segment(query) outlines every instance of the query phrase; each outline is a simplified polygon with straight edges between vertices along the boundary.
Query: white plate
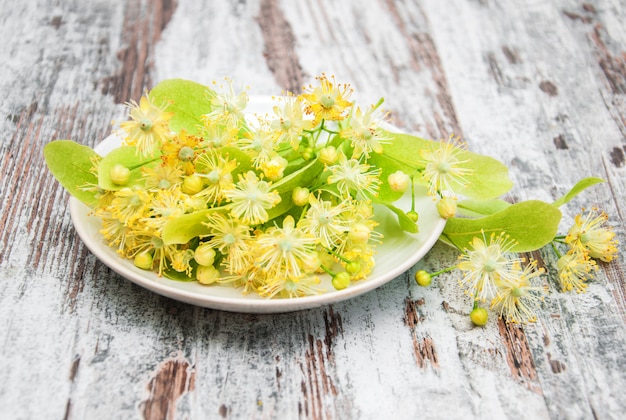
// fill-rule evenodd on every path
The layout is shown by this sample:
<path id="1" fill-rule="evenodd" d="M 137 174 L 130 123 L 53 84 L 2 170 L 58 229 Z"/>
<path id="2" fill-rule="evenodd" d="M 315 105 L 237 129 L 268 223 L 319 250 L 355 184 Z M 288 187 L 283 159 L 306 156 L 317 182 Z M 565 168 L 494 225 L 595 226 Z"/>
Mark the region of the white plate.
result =
<path id="1" fill-rule="evenodd" d="M 377 228 L 384 236 L 383 243 L 376 247 L 376 266 L 368 278 L 352 283 L 348 288 L 338 291 L 333 288 L 328 275 L 320 276 L 322 283 L 320 287 L 327 291 L 318 295 L 287 299 L 266 299 L 253 294 L 243 295 L 239 289 L 219 285 L 203 286 L 196 282 L 182 282 L 160 277 L 155 273 L 137 268 L 130 260 L 122 258 L 111 248 L 107 246 L 99 232 L 101 226 L 100 219 L 89 215 L 90 209 L 74 197 L 70 198 L 70 210 L 73 223 L 80 237 L 93 254 L 117 273 L 138 285 L 156 293 L 177 300 L 204 307 L 227 311 L 251 313 L 277 313 L 294 311 L 318 307 L 338 302 L 358 296 L 374 289 L 390 281 L 408 270 L 430 250 L 439 237 L 445 225 L 445 220 L 439 217 L 433 200 L 426 196 L 426 189 L 417 190 L 416 210 L 419 214 L 419 223 L 420 232 L 416 234 L 408 234 L 399 229 L 395 215 L 385 208 L 379 206 L 375 207 L 375 218 L 381 225 Z M 269 98 L 251 98 L 247 111 L 254 112 L 269 112 L 273 103 Z M 120 138 L 111 135 L 94 148 L 99 154 L 104 155 L 120 145 Z M 410 194 L 397 201 L 396 206 L 406 210 L 410 209 Z"/>

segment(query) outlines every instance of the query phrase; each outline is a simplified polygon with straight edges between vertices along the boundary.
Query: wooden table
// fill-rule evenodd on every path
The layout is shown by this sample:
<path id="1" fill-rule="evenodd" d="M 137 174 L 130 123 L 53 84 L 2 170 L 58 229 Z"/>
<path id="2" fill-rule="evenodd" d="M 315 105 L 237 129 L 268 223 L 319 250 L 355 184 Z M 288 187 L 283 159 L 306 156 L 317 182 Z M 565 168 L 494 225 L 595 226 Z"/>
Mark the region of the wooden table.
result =
<path id="1" fill-rule="evenodd" d="M 0 187 L 0 419 L 215 418 L 484 418 L 622 418 L 626 409 L 626 282 L 625 278 L 626 102 L 626 6 L 619 0 L 492 1 L 488 0 L 360 1 L 223 1 L 163 0 L 85 1 L 1 0 L 0 5 L 1 182 Z M 417 268 L 433 270 L 454 264 L 457 252 L 440 243 L 410 272 L 361 297 L 318 309 L 275 315 L 245 315 L 195 307 L 156 295 L 115 274 L 88 251 L 76 234 L 68 211 L 68 196 L 46 169 L 41 148 L 52 140 L 65 137 L 93 147 L 112 131 L 111 121 L 125 118 L 123 103 L 167 78 L 185 78 L 205 83 L 226 76 L 251 87 L 250 94 L 263 95 L 298 89 L 323 71 L 353 85 L 362 103 L 374 102 L 383 95 L 396 125 L 427 138 L 447 138 L 451 132 L 461 136 L 473 151 L 495 157 L 509 166 L 515 186 L 505 199 L 554 201 L 583 176 L 600 176 L 609 182 L 589 189 L 565 207 L 562 229 L 566 231 L 580 207 L 597 206 L 607 212 L 621 245 L 619 260 L 603 265 L 586 294 L 560 293 L 554 279 L 556 258 L 549 248 L 535 254 L 549 267 L 549 293 L 535 323 L 522 327 L 508 325 L 492 316 L 484 328 L 472 327 L 468 315 L 472 303 L 458 289 L 459 272 L 442 274 L 428 289 L 417 286 L 411 278 Z"/>

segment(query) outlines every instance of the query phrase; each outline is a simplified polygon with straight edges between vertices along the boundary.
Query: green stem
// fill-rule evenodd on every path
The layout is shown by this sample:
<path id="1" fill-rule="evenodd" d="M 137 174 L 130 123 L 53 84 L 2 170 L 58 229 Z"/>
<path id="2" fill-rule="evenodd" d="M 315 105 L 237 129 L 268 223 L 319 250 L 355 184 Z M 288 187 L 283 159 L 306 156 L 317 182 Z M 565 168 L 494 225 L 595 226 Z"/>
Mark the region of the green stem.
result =
<path id="1" fill-rule="evenodd" d="M 430 273 L 431 277 L 434 277 L 444 273 L 449 272 L 457 268 L 457 266 L 450 266 L 452 267 L 445 268 L 436 272 Z"/>
<path id="2" fill-rule="evenodd" d="M 326 267 L 322 264 L 321 266 L 320 264 L 320 268 L 322 268 L 325 272 L 331 276 L 335 276 L 337 274 L 333 272 Z"/>
<path id="3" fill-rule="evenodd" d="M 327 252 L 343 261 L 343 262 L 347 263 L 351 263 L 352 261 L 346 258 L 332 250 L 326 247 L 322 246 L 322 248 L 326 250 Z"/>
<path id="4" fill-rule="evenodd" d="M 554 241 L 550 243 L 552 247 L 552 248 L 559 259 L 563 256 L 556 246 Z"/>
<path id="5" fill-rule="evenodd" d="M 414 177 L 412 177 L 410 178 L 411 186 L 411 212 L 415 212 L 415 194 L 414 181 Z"/>

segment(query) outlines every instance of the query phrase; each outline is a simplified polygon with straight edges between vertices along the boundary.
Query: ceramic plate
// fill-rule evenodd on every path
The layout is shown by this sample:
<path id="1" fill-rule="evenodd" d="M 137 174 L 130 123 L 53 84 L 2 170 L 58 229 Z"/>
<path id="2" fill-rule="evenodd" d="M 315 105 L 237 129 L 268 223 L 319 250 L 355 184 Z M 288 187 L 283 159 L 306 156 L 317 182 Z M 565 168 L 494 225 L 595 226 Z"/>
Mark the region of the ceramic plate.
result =
<path id="1" fill-rule="evenodd" d="M 434 202 L 427 196 L 425 188 L 417 191 L 416 209 L 420 217 L 418 222 L 420 230 L 419 234 L 410 234 L 400 231 L 394 214 L 384 207 L 375 206 L 375 218 L 381 225 L 377 228 L 384 236 L 383 243 L 376 247 L 376 266 L 368 278 L 352 283 L 348 288 L 338 291 L 333 288 L 328 275 L 319 276 L 322 281 L 321 288 L 326 291 L 318 295 L 288 299 L 266 299 L 253 294 L 243 295 L 240 289 L 218 285 L 204 286 L 196 282 L 181 282 L 159 277 L 155 273 L 136 268 L 131 260 L 121 258 L 113 249 L 106 245 L 98 231 L 101 227 L 100 219 L 89 214 L 90 209 L 75 198 L 70 198 L 71 218 L 80 237 L 93 254 L 117 273 L 140 286 L 159 294 L 177 300 L 204 307 L 227 311 L 251 313 L 279 313 L 313 308 L 335 303 L 358 296 L 374 289 L 392 280 L 408 270 L 428 252 L 438 239 L 445 225 L 445 220 L 439 217 Z M 273 103 L 269 98 L 251 98 L 247 111 L 252 112 L 269 112 Z M 104 155 L 120 145 L 120 138 L 111 135 L 94 148 L 99 154 Z M 395 204 L 405 210 L 410 209 L 410 195 L 408 194 Z"/>

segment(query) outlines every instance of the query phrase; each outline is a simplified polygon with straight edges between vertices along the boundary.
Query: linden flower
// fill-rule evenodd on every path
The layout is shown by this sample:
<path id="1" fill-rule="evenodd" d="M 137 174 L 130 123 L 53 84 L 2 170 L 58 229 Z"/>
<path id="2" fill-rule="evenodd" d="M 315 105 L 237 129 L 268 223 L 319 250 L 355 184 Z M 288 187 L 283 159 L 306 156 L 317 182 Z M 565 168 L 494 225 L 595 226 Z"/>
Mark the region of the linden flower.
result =
<path id="1" fill-rule="evenodd" d="M 171 259 L 171 265 L 173 269 L 179 272 L 185 272 L 187 276 L 191 276 L 192 268 L 190 264 L 194 257 L 194 251 L 189 249 L 184 250 L 177 250 L 172 252 Z"/>
<path id="2" fill-rule="evenodd" d="M 613 260 L 617 253 L 617 246 L 618 242 L 615 238 L 615 233 L 608 227 L 604 226 L 608 220 L 608 216 L 603 212 L 598 215 L 595 207 L 591 211 L 584 216 L 583 213 L 576 215 L 574 225 L 570 228 L 565 240 L 568 245 L 574 249 L 581 252 L 588 252 L 591 257 L 599 259 L 605 262 L 609 262 Z"/>
<path id="3" fill-rule="evenodd" d="M 312 85 L 303 88 L 303 92 L 300 97 L 305 101 L 306 107 L 305 109 L 308 114 L 314 114 L 313 126 L 318 125 L 322 120 L 335 121 L 344 119 L 346 115 L 346 110 L 353 104 L 347 100 L 353 92 L 348 84 L 337 84 L 333 76 L 332 81 L 328 79 L 326 75 L 322 73 L 322 76 L 316 78 L 320 85 L 316 87 Z"/>
<path id="4" fill-rule="evenodd" d="M 273 207 L 281 201 L 280 195 L 275 191 L 270 191 L 271 186 L 268 182 L 259 180 L 253 171 L 249 171 L 243 176 L 239 175 L 239 179 L 234 188 L 224 192 L 225 196 L 232 202 L 229 206 L 233 216 L 239 219 L 244 223 L 253 225 L 263 223 L 268 220 L 268 215 L 267 210 Z"/>
<path id="5" fill-rule="evenodd" d="M 195 170 L 194 161 L 196 157 L 196 149 L 197 149 L 201 139 L 197 137 L 189 135 L 183 130 L 170 141 L 163 143 L 161 149 L 163 153 L 161 157 L 165 165 L 175 167 L 180 166 L 185 174 L 189 175 L 193 174 Z"/>
<path id="6" fill-rule="evenodd" d="M 350 141 L 354 149 L 352 156 L 354 158 L 358 158 L 362 155 L 369 157 L 370 152 L 382 153 L 383 149 L 383 144 L 387 144 L 391 142 L 391 138 L 384 135 L 379 126 L 380 121 L 383 118 L 376 115 L 376 108 L 372 106 L 364 114 L 359 106 L 350 119 L 350 125 L 341 131 L 341 136 Z"/>
<path id="7" fill-rule="evenodd" d="M 284 171 L 288 165 L 289 161 L 276 153 L 274 153 L 271 158 L 263 163 L 260 167 L 264 174 L 268 179 L 272 181 L 276 181 L 284 177 Z"/>
<path id="8" fill-rule="evenodd" d="M 238 166 L 236 160 L 227 160 L 224 156 L 220 155 L 210 148 L 208 151 L 202 154 L 197 158 L 196 165 L 197 175 L 203 178 L 208 182 L 208 186 L 195 195 L 205 198 L 209 203 L 214 204 L 222 199 L 224 195 L 224 191 L 231 189 L 233 185 L 232 171 Z"/>
<path id="9" fill-rule="evenodd" d="M 225 78 L 227 86 L 224 92 L 220 93 L 213 91 L 208 91 L 208 96 L 212 107 L 212 111 L 202 116 L 201 119 L 207 126 L 217 123 L 222 123 L 229 127 L 235 126 L 244 119 L 244 111 L 248 102 L 247 92 L 243 91 L 236 93 L 231 79 Z"/>
<path id="10" fill-rule="evenodd" d="M 508 259 L 505 254 L 510 251 L 516 243 L 503 233 L 497 236 L 493 234 L 487 240 L 483 232 L 483 238 L 474 237 L 470 245 L 472 249 L 466 249 L 459 259 L 460 261 L 457 267 L 461 270 L 465 272 L 463 277 L 460 282 L 466 289 L 467 293 L 484 301 L 491 299 L 496 295 L 497 286 L 498 282 L 514 281 L 516 273 L 512 265 L 515 262 Z"/>
<path id="11" fill-rule="evenodd" d="M 154 168 L 146 167 L 145 166 L 141 168 L 142 174 L 143 174 L 142 179 L 147 191 L 155 191 L 163 189 L 173 189 L 179 186 L 182 182 L 182 168 L 166 166 L 161 165 Z"/>
<path id="12" fill-rule="evenodd" d="M 138 228 L 131 231 L 129 235 L 132 239 L 132 246 L 128 247 L 127 253 L 127 257 L 132 258 L 140 254 L 151 254 L 153 259 L 153 267 L 155 264 L 158 268 L 158 275 L 162 276 L 163 272 L 168 266 L 168 261 L 171 261 L 173 255 L 177 250 L 176 245 L 168 245 L 164 243 L 160 236 L 159 232 L 150 229 Z"/>
<path id="13" fill-rule="evenodd" d="M 172 219 L 182 215 L 185 213 L 185 205 L 179 190 L 158 190 L 152 197 L 149 207 L 149 209 L 141 220 L 145 225 L 155 229 L 160 230 Z"/>
<path id="14" fill-rule="evenodd" d="M 597 268 L 596 262 L 590 258 L 588 254 L 574 251 L 563 255 L 557 262 L 558 273 L 561 286 L 564 291 L 574 290 L 578 293 L 586 292 L 587 287 L 586 281 L 593 279 L 593 273 Z"/>
<path id="15" fill-rule="evenodd" d="M 330 201 L 324 201 L 310 194 L 309 199 L 310 206 L 305 215 L 299 222 L 298 225 L 304 231 L 320 238 L 320 244 L 325 247 L 331 249 L 336 247 L 339 243 L 344 233 L 348 231 L 349 222 L 340 216 L 350 210 L 349 201 L 343 201 L 337 205 L 333 205 Z"/>
<path id="16" fill-rule="evenodd" d="M 465 177 L 471 174 L 473 170 L 460 166 L 469 160 L 460 160 L 459 155 L 462 151 L 458 142 L 458 138 L 449 137 L 451 141 L 443 142 L 429 150 L 425 149 L 421 151 L 422 158 L 425 164 L 425 168 L 422 174 L 423 179 L 429 184 L 429 195 L 435 195 L 446 191 L 452 192 L 455 186 L 460 187 L 464 187 L 467 183 Z"/>
<path id="17" fill-rule="evenodd" d="M 373 247 L 367 244 L 357 244 L 352 246 L 341 255 L 353 263 L 356 263 L 357 270 L 350 273 L 351 280 L 357 280 L 364 279 L 373 269 L 375 265 L 374 252 Z"/>
<path id="18" fill-rule="evenodd" d="M 277 143 L 285 142 L 289 142 L 294 150 L 298 150 L 300 141 L 300 136 L 305 129 L 311 129 L 311 121 L 304 119 L 304 106 L 301 98 L 290 96 L 278 99 L 284 101 L 283 107 L 274 106 L 273 111 L 277 118 L 271 122 L 273 131 L 277 134 Z"/>
<path id="19" fill-rule="evenodd" d="M 112 214 L 110 211 L 99 208 L 94 213 L 101 219 L 102 227 L 99 231 L 111 247 L 117 247 L 116 253 L 123 255 L 126 253 L 127 247 L 131 246 L 131 241 L 128 235 L 130 231 L 127 225 L 120 221 L 119 218 Z"/>
<path id="20" fill-rule="evenodd" d="M 252 152 L 254 165 L 257 169 L 263 167 L 261 166 L 275 156 L 276 136 L 264 123 L 259 128 L 246 133 L 246 136 L 237 140 L 236 145 L 242 150 Z"/>
<path id="21" fill-rule="evenodd" d="M 228 127 L 222 124 L 213 124 L 203 127 L 201 135 L 203 139 L 204 139 L 200 146 L 207 147 L 218 148 L 228 146 L 235 142 L 237 138 L 238 132 L 238 128 Z"/>
<path id="22" fill-rule="evenodd" d="M 209 228 L 211 239 L 207 241 L 205 246 L 215 248 L 221 253 L 226 255 L 225 268 L 229 273 L 242 275 L 251 263 L 250 230 L 249 226 L 227 217 L 220 213 L 216 213 L 207 215 L 207 221 L 202 224 Z"/>
<path id="23" fill-rule="evenodd" d="M 283 228 L 275 227 L 269 228 L 266 232 L 260 235 L 256 241 L 257 256 L 255 260 L 255 265 L 261 268 L 268 279 L 299 279 L 306 273 L 315 269 L 319 262 L 315 246 L 318 241 L 316 237 L 296 227 L 293 217 L 289 215 L 283 219 Z"/>
<path id="24" fill-rule="evenodd" d="M 536 322 L 536 317 L 535 312 L 539 302 L 542 298 L 543 287 L 533 285 L 531 280 L 543 274 L 544 270 L 536 268 L 536 261 L 533 260 L 521 270 L 520 269 L 515 278 L 509 279 L 503 279 L 499 282 L 497 294 L 491 303 L 491 308 L 496 310 L 502 318 L 509 322 L 519 323 Z"/>
<path id="25" fill-rule="evenodd" d="M 258 291 L 261 296 L 269 298 L 277 297 L 286 298 L 293 298 L 319 294 L 325 290 L 319 288 L 320 280 L 317 276 L 308 276 L 307 277 L 296 279 L 273 278 L 267 283 L 259 287 Z"/>
<path id="26" fill-rule="evenodd" d="M 130 109 L 129 115 L 132 120 L 120 123 L 120 126 L 126 133 L 126 143 L 130 145 L 136 145 L 137 149 L 142 156 L 152 155 L 160 145 L 171 137 L 171 133 L 169 127 L 169 121 L 174 114 L 170 112 L 165 112 L 165 107 L 160 107 L 153 103 L 149 96 L 143 96 L 138 105 L 135 101 L 131 101 L 125 105 Z"/>
<path id="27" fill-rule="evenodd" d="M 144 216 L 146 210 L 147 210 L 150 199 L 150 195 L 146 192 L 140 189 L 123 188 L 116 192 L 114 197 L 109 207 L 109 211 L 123 223 L 128 224 Z"/>
<path id="28" fill-rule="evenodd" d="M 332 184 L 336 183 L 341 194 L 345 197 L 350 196 L 351 191 L 355 191 L 367 196 L 376 196 L 381 182 L 379 178 L 381 171 L 380 167 L 370 171 L 370 165 L 360 163 L 355 159 L 347 159 L 342 153 L 339 158 L 339 163 L 328 168 L 333 173 L 328 178 L 328 183 Z"/>

